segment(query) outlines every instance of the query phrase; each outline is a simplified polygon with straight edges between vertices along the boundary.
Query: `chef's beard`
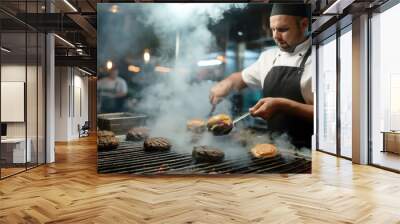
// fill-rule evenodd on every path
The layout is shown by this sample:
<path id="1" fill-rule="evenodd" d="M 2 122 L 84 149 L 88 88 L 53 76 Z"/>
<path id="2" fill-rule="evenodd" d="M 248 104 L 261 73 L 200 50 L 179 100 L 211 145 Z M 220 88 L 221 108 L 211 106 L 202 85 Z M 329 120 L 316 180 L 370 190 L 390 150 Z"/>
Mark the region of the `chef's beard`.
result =
<path id="1" fill-rule="evenodd" d="M 286 43 L 285 44 L 283 47 L 281 44 L 280 45 L 278 41 L 275 41 L 278 46 L 282 51 L 291 53 L 295 50 L 296 46 L 292 46 Z"/>

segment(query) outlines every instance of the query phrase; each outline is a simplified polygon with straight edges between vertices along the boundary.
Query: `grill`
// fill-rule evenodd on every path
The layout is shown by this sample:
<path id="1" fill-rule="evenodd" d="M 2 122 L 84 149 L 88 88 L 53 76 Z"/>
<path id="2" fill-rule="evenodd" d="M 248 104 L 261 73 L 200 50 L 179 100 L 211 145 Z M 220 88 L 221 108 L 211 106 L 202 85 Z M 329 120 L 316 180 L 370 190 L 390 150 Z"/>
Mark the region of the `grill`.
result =
<path id="1" fill-rule="evenodd" d="M 253 174 L 276 173 L 311 173 L 311 160 L 295 153 L 287 153 L 283 156 L 278 156 L 268 159 L 255 159 L 248 157 L 235 160 L 225 160 L 220 163 L 196 163 L 192 158 L 192 154 L 187 154 L 177 153 L 173 151 L 161 152 L 144 152 L 142 142 L 121 142 L 117 149 L 110 151 L 98 151 L 98 173 L 125 173 L 145 175 L 150 174 L 244 174 L 249 173 Z"/>
<path id="2" fill-rule="evenodd" d="M 106 114 L 99 114 L 98 117 L 98 125 L 100 130 L 107 130 L 112 131 L 116 134 L 125 134 L 128 130 L 134 126 L 141 126 L 145 124 L 147 117 L 147 116 L 142 114 L 120 113 L 108 113 Z"/>

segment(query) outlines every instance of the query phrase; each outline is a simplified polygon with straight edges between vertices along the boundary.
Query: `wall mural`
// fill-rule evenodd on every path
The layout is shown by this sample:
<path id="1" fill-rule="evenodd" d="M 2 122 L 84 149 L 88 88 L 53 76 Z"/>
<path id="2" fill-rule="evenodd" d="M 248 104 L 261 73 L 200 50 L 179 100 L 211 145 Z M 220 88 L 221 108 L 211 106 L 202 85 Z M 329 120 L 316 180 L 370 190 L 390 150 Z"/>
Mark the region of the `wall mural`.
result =
<path id="1" fill-rule="evenodd" d="M 97 83 L 98 139 L 98 173 L 125 173 L 145 175 L 174 174 L 216 174 L 311 173 L 311 138 L 313 131 L 313 100 L 311 66 L 310 13 L 310 5 L 280 4 L 212 3 L 117 3 L 100 3 L 98 7 L 98 79 Z"/>

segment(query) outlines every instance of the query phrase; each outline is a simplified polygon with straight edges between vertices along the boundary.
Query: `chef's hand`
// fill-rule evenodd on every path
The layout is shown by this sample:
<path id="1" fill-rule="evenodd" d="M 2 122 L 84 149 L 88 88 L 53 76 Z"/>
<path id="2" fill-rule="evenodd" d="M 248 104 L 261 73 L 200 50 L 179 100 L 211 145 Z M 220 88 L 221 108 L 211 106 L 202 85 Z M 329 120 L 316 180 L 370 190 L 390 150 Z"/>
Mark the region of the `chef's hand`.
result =
<path id="1" fill-rule="evenodd" d="M 224 97 L 229 94 L 229 93 L 232 89 L 233 85 L 231 81 L 229 80 L 223 80 L 212 87 L 210 91 L 209 98 L 211 104 L 214 105 L 218 104 L 223 98 Z"/>
<path id="2" fill-rule="evenodd" d="M 255 117 L 260 117 L 266 120 L 267 120 L 280 110 L 281 110 L 285 99 L 281 98 L 280 98 L 266 97 L 268 98 L 263 98 L 258 101 L 256 105 L 255 105 L 249 109 L 251 115 Z"/>

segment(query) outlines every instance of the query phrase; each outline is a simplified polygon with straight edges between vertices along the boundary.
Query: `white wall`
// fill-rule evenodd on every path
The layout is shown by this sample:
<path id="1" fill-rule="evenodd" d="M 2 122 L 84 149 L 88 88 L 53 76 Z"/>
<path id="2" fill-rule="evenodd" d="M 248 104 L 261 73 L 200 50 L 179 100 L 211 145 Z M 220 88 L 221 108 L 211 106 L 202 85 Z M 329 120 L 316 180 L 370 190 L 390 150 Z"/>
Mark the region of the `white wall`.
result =
<path id="1" fill-rule="evenodd" d="M 25 69 L 26 69 L 25 65 L 2 65 L 1 68 L 1 77 L 2 81 L 20 81 L 25 82 L 25 73 L 26 73 Z M 28 70 L 33 68 L 29 66 L 28 65 Z"/>
<path id="2" fill-rule="evenodd" d="M 25 79 L 26 69 L 25 65 L 19 65 L 15 64 L 17 65 L 2 65 L 1 68 L 1 81 L 18 81 L 25 82 Z M 7 137 L 25 137 L 25 122 L 7 122 Z M 1 110 L 7 110 L 7 108 L 1 108 Z"/>
<path id="3" fill-rule="evenodd" d="M 88 119 L 88 78 L 82 76 L 85 75 L 75 68 L 69 67 L 56 67 L 56 78 L 55 109 L 56 130 L 55 135 L 55 141 L 67 141 L 79 138 L 78 128 L 78 124 L 83 125 Z"/>
<path id="4" fill-rule="evenodd" d="M 69 93 L 68 88 L 69 84 L 68 67 L 56 67 L 55 70 L 55 141 L 68 141 L 68 106 L 69 108 L 68 102 L 69 98 L 68 93 Z"/>
<path id="5" fill-rule="evenodd" d="M 32 66 L 28 66 L 28 68 L 25 67 L 25 65 L 19 65 L 15 64 L 13 65 L 2 65 L 1 68 L 1 81 L 12 81 L 25 82 L 26 69 L 28 69 L 28 72 L 32 70 L 33 68 Z M 10 137 L 25 137 L 25 122 L 7 122 L 7 136 Z M 1 108 L 1 110 L 7 110 L 7 108 Z M 28 96 L 30 95 L 28 92 Z"/>
<path id="6" fill-rule="evenodd" d="M 46 163 L 55 162 L 55 105 L 55 40 L 54 34 L 48 33 L 46 36 L 46 75 L 45 79 L 46 87 L 46 132 Z M 49 12 L 54 12 L 54 5 L 50 1 L 46 1 L 46 8 L 49 9 Z"/>
<path id="7" fill-rule="evenodd" d="M 73 106 L 71 115 L 72 119 L 71 120 L 71 127 L 72 127 L 70 135 L 74 138 L 78 138 L 79 135 L 78 130 L 78 124 L 83 125 L 88 119 L 88 78 L 81 76 L 82 74 L 79 70 L 74 69 L 74 79 L 72 84 L 73 90 L 71 98 L 75 102 L 71 102 L 71 106 Z M 77 76 L 77 72 L 79 72 L 78 75 Z"/>

